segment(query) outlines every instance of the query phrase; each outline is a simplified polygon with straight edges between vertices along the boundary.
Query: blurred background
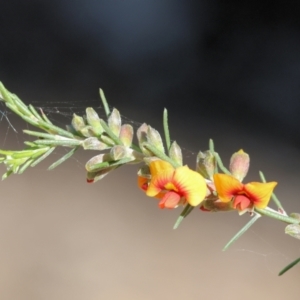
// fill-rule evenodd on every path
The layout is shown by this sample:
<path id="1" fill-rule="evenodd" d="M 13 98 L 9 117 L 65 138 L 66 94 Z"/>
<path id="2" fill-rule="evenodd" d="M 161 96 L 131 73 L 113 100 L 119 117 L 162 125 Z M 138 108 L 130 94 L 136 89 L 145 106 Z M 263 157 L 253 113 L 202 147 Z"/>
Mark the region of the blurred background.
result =
<path id="1" fill-rule="evenodd" d="M 300 24 L 299 19 L 300 1 L 224 1 L 210 0 L 136 1 L 54 0 L 50 2 L 38 0 L 16 1 L 1 4 L 0 31 L 0 79 L 9 90 L 17 94 L 26 103 L 33 103 L 37 106 L 64 108 L 64 119 L 52 112 L 50 117 L 59 124 L 70 123 L 71 112 L 84 113 L 84 107 L 98 104 L 98 88 L 103 88 L 109 103 L 130 119 L 148 123 L 161 130 L 161 115 L 164 107 L 169 108 L 171 135 L 183 147 L 187 163 L 193 166 L 196 153 L 199 149 L 206 150 L 208 139 L 212 137 L 225 162 L 229 161 L 230 155 L 241 147 L 250 154 L 252 162 L 248 180 L 258 180 L 257 172 L 262 169 L 269 180 L 279 180 L 277 193 L 283 201 L 288 212 L 299 211 L 300 103 Z M 284 225 L 269 219 L 260 220 L 253 228 L 226 252 L 221 252 L 222 247 L 248 220 L 248 216 L 239 217 L 234 214 L 205 214 L 195 210 L 176 232 L 171 229 L 180 211 L 160 211 L 153 199 L 147 198 L 135 187 L 136 166 L 126 167 L 111 174 L 101 182 L 91 185 L 86 185 L 84 165 L 92 153 L 80 153 L 53 172 L 45 172 L 49 162 L 28 171 L 22 176 L 14 176 L 1 183 L 0 218 L 0 299 L 217 299 L 282 299 L 288 295 L 289 299 L 299 299 L 299 266 L 278 279 L 278 271 L 291 261 L 300 256 L 299 242 L 284 235 Z M 6 121 L 2 118 L 0 148 L 21 148 L 23 137 L 14 133 Z M 7 115 L 16 129 L 21 130 L 25 125 L 12 115 Z M 59 149 L 54 156 L 62 155 Z"/>

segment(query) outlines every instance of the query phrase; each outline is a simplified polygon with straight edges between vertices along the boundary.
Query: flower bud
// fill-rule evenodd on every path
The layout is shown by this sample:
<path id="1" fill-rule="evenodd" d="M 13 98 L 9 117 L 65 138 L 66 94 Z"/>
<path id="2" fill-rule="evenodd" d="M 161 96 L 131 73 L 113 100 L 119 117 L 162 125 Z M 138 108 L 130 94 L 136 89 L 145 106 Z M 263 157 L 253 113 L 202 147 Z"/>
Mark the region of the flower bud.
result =
<path id="1" fill-rule="evenodd" d="M 299 220 L 300 223 L 300 214 L 298 213 L 291 213 L 290 216 L 291 217 L 295 219 Z"/>
<path id="2" fill-rule="evenodd" d="M 126 157 L 127 156 L 127 152 L 126 147 L 118 145 L 117 145 L 113 147 L 112 147 L 110 151 L 110 154 L 111 160 L 116 161 Z"/>
<path id="3" fill-rule="evenodd" d="M 89 138 L 87 137 L 91 137 L 95 136 L 95 132 L 94 132 L 92 127 L 89 125 L 88 125 L 84 127 L 79 130 L 79 131 L 83 136 Z"/>
<path id="4" fill-rule="evenodd" d="M 115 144 L 115 143 L 111 138 L 106 135 L 102 134 L 104 135 L 101 135 L 100 140 L 106 144 L 106 145 L 110 146 L 114 146 Z"/>
<path id="5" fill-rule="evenodd" d="M 133 137 L 133 128 L 132 126 L 128 124 L 125 124 L 121 126 L 121 130 L 119 136 L 119 137 L 122 142 L 124 146 L 130 147 L 132 143 Z"/>
<path id="6" fill-rule="evenodd" d="M 109 163 L 111 160 L 111 158 L 109 154 L 107 153 L 103 154 L 100 154 L 93 157 L 86 163 L 85 167 L 88 172 L 96 172 L 102 169 L 109 167 Z"/>
<path id="7" fill-rule="evenodd" d="M 82 143 L 82 147 L 86 150 L 104 150 L 109 148 L 106 144 L 98 140 L 98 138 L 94 137 L 88 137 L 90 138 L 86 138 Z"/>
<path id="8" fill-rule="evenodd" d="M 210 150 L 206 150 L 208 151 L 202 152 L 200 151 L 197 156 L 197 158 L 196 171 L 201 174 L 204 178 L 212 180 L 214 172 L 215 172 L 216 162 L 215 158 L 213 154 Z"/>
<path id="9" fill-rule="evenodd" d="M 247 174 L 249 167 L 250 162 L 250 158 L 248 154 L 246 153 L 245 153 L 242 149 L 237 152 L 233 154 L 230 160 L 230 164 L 229 168 L 232 175 L 240 181 L 242 181 Z"/>
<path id="10" fill-rule="evenodd" d="M 155 148 L 164 153 L 165 152 L 161 136 L 160 136 L 159 132 L 150 126 L 148 126 L 147 135 L 147 142 L 154 146 Z"/>
<path id="11" fill-rule="evenodd" d="M 118 110 L 114 108 L 110 115 L 108 119 L 108 125 L 109 127 L 116 136 L 118 137 L 120 133 L 121 127 L 121 119 L 120 114 Z"/>
<path id="12" fill-rule="evenodd" d="M 171 146 L 169 151 L 169 155 L 171 159 L 178 163 L 180 165 L 182 165 L 182 153 L 181 149 L 178 144 L 174 141 Z"/>
<path id="13" fill-rule="evenodd" d="M 144 123 L 138 128 L 136 135 L 137 134 L 138 141 L 140 149 L 142 150 L 143 154 L 147 156 L 151 156 L 152 155 L 151 152 L 146 149 L 145 148 L 143 145 L 144 142 L 147 142 L 147 139 L 148 125 Z"/>
<path id="14" fill-rule="evenodd" d="M 86 110 L 86 116 L 87 122 L 92 128 L 96 136 L 100 136 L 103 132 L 104 131 L 102 126 L 100 123 L 100 119 L 98 115 L 94 109 L 90 107 L 89 106 Z"/>
<path id="15" fill-rule="evenodd" d="M 300 225 L 298 224 L 292 224 L 288 225 L 285 229 L 285 233 L 297 239 L 300 239 Z"/>
<path id="16" fill-rule="evenodd" d="M 87 182 L 89 183 L 93 183 L 104 178 L 109 172 L 115 169 L 115 167 L 108 167 L 96 172 L 87 172 Z"/>
<path id="17" fill-rule="evenodd" d="M 78 132 L 83 128 L 86 126 L 85 122 L 83 118 L 79 116 L 74 113 L 73 116 L 71 123 L 73 128 L 74 128 L 76 132 Z"/>

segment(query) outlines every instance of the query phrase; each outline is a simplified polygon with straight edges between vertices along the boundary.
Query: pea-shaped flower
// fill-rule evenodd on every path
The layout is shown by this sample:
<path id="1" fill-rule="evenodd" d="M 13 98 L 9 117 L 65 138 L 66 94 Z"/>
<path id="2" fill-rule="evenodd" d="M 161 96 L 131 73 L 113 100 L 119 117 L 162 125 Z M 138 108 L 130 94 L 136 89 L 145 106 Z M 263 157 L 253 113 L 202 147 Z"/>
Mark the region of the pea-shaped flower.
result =
<path id="1" fill-rule="evenodd" d="M 274 189 L 278 182 L 269 182 L 265 183 L 259 182 L 252 182 L 245 184 L 241 183 L 238 179 L 230 175 L 224 174 L 214 174 L 214 182 L 219 199 L 223 202 L 227 203 L 233 200 L 232 204 L 233 208 L 238 210 L 243 211 L 247 209 L 253 209 L 253 207 L 262 209 L 267 206 Z"/>
<path id="2" fill-rule="evenodd" d="M 175 208 L 179 205 L 188 203 L 192 206 L 197 206 L 202 202 L 206 195 L 207 188 L 205 180 L 200 174 L 190 169 L 186 166 L 175 168 L 168 162 L 160 160 L 157 160 L 150 162 L 149 166 L 151 177 L 148 187 L 146 189 L 146 195 L 152 197 L 160 198 L 159 207 L 162 208 Z M 142 183 L 141 179 L 139 183 Z"/>

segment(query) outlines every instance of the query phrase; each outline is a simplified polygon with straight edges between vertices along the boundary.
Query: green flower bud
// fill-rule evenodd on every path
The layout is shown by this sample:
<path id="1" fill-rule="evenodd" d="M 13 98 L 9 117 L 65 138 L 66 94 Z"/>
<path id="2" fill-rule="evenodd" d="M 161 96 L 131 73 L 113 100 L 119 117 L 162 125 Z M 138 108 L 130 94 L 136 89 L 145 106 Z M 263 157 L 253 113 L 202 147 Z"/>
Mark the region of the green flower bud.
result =
<path id="1" fill-rule="evenodd" d="M 214 172 L 215 172 L 216 165 L 216 161 L 214 156 L 212 152 L 210 150 L 206 150 L 208 151 L 202 152 L 200 151 L 197 156 L 196 165 L 196 171 L 201 174 L 204 178 L 212 180 Z"/>
<path id="2" fill-rule="evenodd" d="M 80 130 L 84 128 L 86 125 L 86 124 L 83 118 L 79 116 L 74 113 L 73 116 L 71 123 L 73 128 L 74 128 L 76 132 L 80 132 Z"/>
<path id="3" fill-rule="evenodd" d="M 148 126 L 147 135 L 147 142 L 148 142 L 160 151 L 164 153 L 165 152 L 161 136 L 160 136 L 159 132 L 150 126 Z"/>
<path id="4" fill-rule="evenodd" d="M 111 148 L 110 152 L 111 160 L 116 161 L 121 159 L 127 157 L 127 151 L 126 147 L 119 145 L 117 145 L 112 148 Z"/>
<path id="5" fill-rule="evenodd" d="M 115 169 L 115 167 L 108 167 L 96 172 L 87 172 L 87 182 L 89 183 L 93 183 L 104 178 L 109 172 Z"/>
<path id="6" fill-rule="evenodd" d="M 247 174 L 248 172 L 250 162 L 250 158 L 248 154 L 246 153 L 245 153 L 242 149 L 237 152 L 233 154 L 230 160 L 230 164 L 229 168 L 232 175 L 240 181 L 242 181 Z"/>
<path id="7" fill-rule="evenodd" d="M 182 165 L 183 161 L 182 163 L 182 153 L 181 149 L 177 143 L 178 142 L 174 141 L 171 146 L 169 150 L 169 154 L 170 158 L 176 162 L 180 165 Z"/>
<path id="8" fill-rule="evenodd" d="M 100 140 L 104 142 L 104 143 L 110 147 L 110 146 L 114 146 L 115 144 L 115 142 L 109 137 L 105 135 L 101 135 Z"/>
<path id="9" fill-rule="evenodd" d="M 292 224 L 288 225 L 285 229 L 285 233 L 297 239 L 300 239 L 300 225 L 298 224 Z"/>
<path id="10" fill-rule="evenodd" d="M 111 161 L 111 157 L 109 153 L 104 153 L 106 154 L 100 154 L 93 157 L 86 163 L 85 167 L 88 172 L 97 172 L 101 170 L 101 169 L 105 169 L 109 167 L 109 162 Z"/>
<path id="11" fill-rule="evenodd" d="M 82 143 L 82 147 L 86 150 L 104 150 L 110 148 L 106 144 L 98 140 L 98 138 L 94 137 L 88 137 L 90 138 L 86 138 Z"/>
<path id="12" fill-rule="evenodd" d="M 152 154 L 151 152 L 144 148 L 143 143 L 148 141 L 147 140 L 148 125 L 144 123 L 138 128 L 136 135 L 137 133 L 137 137 L 140 149 L 142 150 L 143 154 L 147 156 L 151 156 Z"/>
<path id="13" fill-rule="evenodd" d="M 290 216 L 291 217 L 295 219 L 299 220 L 300 223 L 300 214 L 298 213 L 291 213 Z"/>
<path id="14" fill-rule="evenodd" d="M 85 137 L 91 137 L 95 136 L 95 131 L 94 133 L 93 128 L 89 125 L 85 126 L 85 127 L 80 129 L 79 132 Z"/>
<path id="15" fill-rule="evenodd" d="M 98 115 L 94 109 L 90 107 L 86 109 L 86 115 L 87 123 L 92 127 L 93 131 L 94 132 L 96 136 L 100 136 L 103 132 L 104 131 L 103 128 L 100 123 L 100 119 Z"/>
<path id="16" fill-rule="evenodd" d="M 133 128 L 132 126 L 128 124 L 125 124 L 121 126 L 121 128 L 120 132 L 119 137 L 122 142 L 124 146 L 130 147 L 132 143 L 133 137 Z"/>
<path id="17" fill-rule="evenodd" d="M 119 136 L 121 128 L 121 118 L 120 114 L 118 110 L 114 108 L 110 115 L 108 119 L 108 125 L 109 127 L 116 136 Z"/>

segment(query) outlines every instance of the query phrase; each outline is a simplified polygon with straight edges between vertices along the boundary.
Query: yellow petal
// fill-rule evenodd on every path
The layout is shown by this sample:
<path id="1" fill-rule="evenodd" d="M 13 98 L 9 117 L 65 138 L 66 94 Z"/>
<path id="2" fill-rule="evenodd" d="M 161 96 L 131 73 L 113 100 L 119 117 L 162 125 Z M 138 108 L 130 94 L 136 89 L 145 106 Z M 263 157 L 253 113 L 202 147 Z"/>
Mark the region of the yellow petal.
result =
<path id="1" fill-rule="evenodd" d="M 153 160 L 149 165 L 151 175 L 154 176 L 163 171 L 168 170 L 174 170 L 174 167 L 169 163 L 165 161 L 161 160 Z"/>
<path id="2" fill-rule="evenodd" d="M 192 206 L 197 206 L 202 202 L 206 195 L 207 188 L 205 180 L 200 174 L 190 169 L 186 166 L 176 168 L 173 179 L 173 183 L 177 188 L 179 193 L 181 193 L 183 197 L 185 197 L 187 202 Z"/>
<path id="3" fill-rule="evenodd" d="M 225 174 L 214 174 L 214 181 L 217 192 L 220 200 L 225 203 L 231 201 L 231 200 L 237 193 L 242 191 L 243 189 L 243 184 L 235 178 L 233 176 Z"/>
<path id="4" fill-rule="evenodd" d="M 172 169 L 169 169 L 163 170 L 158 173 L 152 177 L 150 183 L 146 192 L 146 195 L 152 197 L 156 196 L 159 193 L 163 190 L 164 190 L 167 185 L 171 182 L 172 182 L 174 173 L 174 169 L 172 166 Z"/>
<path id="5" fill-rule="evenodd" d="M 270 182 L 266 183 L 256 182 L 252 182 L 247 184 L 243 187 L 248 196 L 252 201 L 255 207 L 262 209 L 266 207 L 267 206 L 274 189 L 277 184 L 277 182 Z"/>

